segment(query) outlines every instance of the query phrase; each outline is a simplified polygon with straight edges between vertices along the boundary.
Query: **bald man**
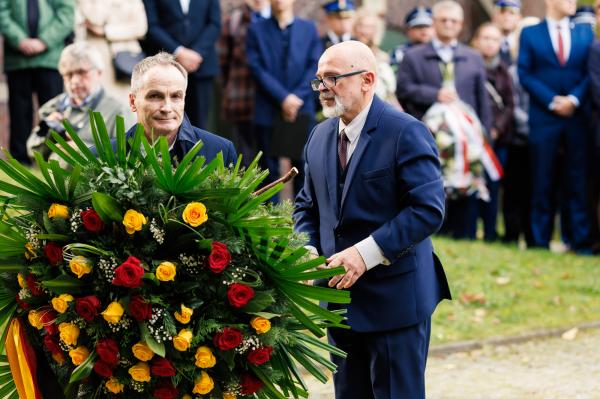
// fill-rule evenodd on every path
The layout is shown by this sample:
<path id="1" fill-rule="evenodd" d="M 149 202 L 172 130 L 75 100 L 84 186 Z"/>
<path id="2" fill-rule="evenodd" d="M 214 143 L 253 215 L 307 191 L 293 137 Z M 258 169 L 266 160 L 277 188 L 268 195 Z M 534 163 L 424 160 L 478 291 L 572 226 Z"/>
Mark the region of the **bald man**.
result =
<path id="1" fill-rule="evenodd" d="M 356 41 L 348 41 L 330 47 L 320 58 L 316 79 L 311 82 L 313 90 L 318 91 L 326 120 L 314 128 L 304 149 L 305 179 L 303 188 L 297 196 L 294 215 L 295 229 L 308 235 L 310 252 L 327 257 L 327 267 L 344 266 L 346 274 L 316 283 L 350 291 L 352 302 L 346 305 L 349 329 L 329 329 L 329 341 L 348 353 L 346 358 L 332 357 L 339 369 L 334 375 L 336 398 L 374 399 L 425 398 L 424 372 L 429 343 L 431 314 L 442 299 L 450 297 L 449 287 L 441 264 L 434 252 L 430 238 L 441 226 L 444 214 L 444 191 L 435 143 L 427 128 L 418 120 L 391 107 L 375 96 L 376 61 L 369 47 Z M 340 309 L 332 304 L 328 304 L 329 309 Z"/>

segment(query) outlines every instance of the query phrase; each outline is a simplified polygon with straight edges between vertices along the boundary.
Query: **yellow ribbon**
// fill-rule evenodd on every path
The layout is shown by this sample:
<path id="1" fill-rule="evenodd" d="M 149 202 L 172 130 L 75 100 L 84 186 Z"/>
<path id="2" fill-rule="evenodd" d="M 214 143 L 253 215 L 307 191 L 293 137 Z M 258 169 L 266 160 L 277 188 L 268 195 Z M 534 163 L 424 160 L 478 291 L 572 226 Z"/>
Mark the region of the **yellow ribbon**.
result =
<path id="1" fill-rule="evenodd" d="M 11 321 L 6 340 L 6 352 L 11 371 L 20 399 L 39 399 L 40 397 L 37 393 L 35 377 L 30 367 L 23 344 L 25 336 L 21 322 L 16 318 Z"/>

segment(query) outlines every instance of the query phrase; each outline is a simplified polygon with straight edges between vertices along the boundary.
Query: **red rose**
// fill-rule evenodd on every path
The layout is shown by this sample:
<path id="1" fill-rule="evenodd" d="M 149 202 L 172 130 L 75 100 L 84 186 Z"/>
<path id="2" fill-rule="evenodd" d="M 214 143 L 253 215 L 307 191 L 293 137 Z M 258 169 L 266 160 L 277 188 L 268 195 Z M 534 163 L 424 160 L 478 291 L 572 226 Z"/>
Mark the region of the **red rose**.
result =
<path id="1" fill-rule="evenodd" d="M 148 302 L 141 296 L 137 295 L 137 296 L 132 297 L 130 301 L 128 306 L 129 312 L 134 319 L 138 321 L 144 321 L 149 320 L 152 316 L 152 304 Z"/>
<path id="2" fill-rule="evenodd" d="M 229 350 L 234 348 L 241 344 L 243 340 L 242 334 L 239 330 L 235 328 L 227 327 L 221 332 L 216 334 L 213 339 L 214 345 L 221 350 Z"/>
<path id="3" fill-rule="evenodd" d="M 26 302 L 25 302 L 19 298 L 19 297 L 18 293 L 15 297 L 15 300 L 20 307 L 24 310 L 26 310 L 30 309 L 30 305 Z"/>
<path id="4" fill-rule="evenodd" d="M 208 258 L 208 266 L 210 270 L 214 273 L 220 273 L 227 267 L 231 260 L 231 256 L 225 244 L 218 242 L 212 242 L 212 249 L 211 253 Z"/>
<path id="5" fill-rule="evenodd" d="M 100 217 L 94 209 L 87 209 L 89 210 L 82 211 L 81 214 L 82 221 L 84 228 L 90 232 L 94 233 L 98 233 L 103 229 L 104 225 Z"/>
<path id="6" fill-rule="evenodd" d="M 141 261 L 131 255 L 126 261 L 115 269 L 115 277 L 112 282 L 114 285 L 127 287 L 130 288 L 135 288 L 139 287 L 142 283 L 142 277 L 145 272 L 141 265 Z"/>
<path id="7" fill-rule="evenodd" d="M 44 252 L 46 257 L 51 265 L 55 266 L 62 261 L 63 258 L 62 247 L 57 244 L 53 242 L 48 242 L 44 248 Z"/>
<path id="8" fill-rule="evenodd" d="M 52 336 L 47 334 L 48 335 L 45 335 L 43 340 L 43 344 L 46 349 L 53 354 L 62 353 L 58 340 L 56 336 Z"/>
<path id="9" fill-rule="evenodd" d="M 173 385 L 171 381 L 167 380 L 162 380 L 157 383 L 153 392 L 152 393 L 153 396 L 158 399 L 173 399 L 178 398 L 179 392 Z"/>
<path id="10" fill-rule="evenodd" d="M 270 358 L 273 348 L 269 346 L 258 348 L 253 350 L 248 353 L 247 358 L 248 362 L 254 365 L 261 365 L 267 362 Z"/>
<path id="11" fill-rule="evenodd" d="M 99 340 L 96 346 L 96 351 L 98 354 L 100 359 L 104 362 L 109 366 L 113 368 L 118 364 L 119 350 L 118 346 L 115 340 L 111 338 L 107 338 Z"/>
<path id="12" fill-rule="evenodd" d="M 77 314 L 89 322 L 93 321 L 97 315 L 100 308 L 101 304 L 98 298 L 94 295 L 88 296 L 76 299 L 75 304 L 75 309 Z"/>
<path id="13" fill-rule="evenodd" d="M 242 284 L 234 283 L 229 286 L 227 293 L 228 298 L 229 302 L 232 306 L 237 308 L 241 308 L 247 305 L 250 300 L 254 297 L 254 291 L 252 287 Z"/>
<path id="14" fill-rule="evenodd" d="M 169 360 L 161 357 L 157 357 L 152 361 L 151 368 L 151 374 L 155 376 L 162 377 L 171 377 L 176 375 L 176 371 L 172 364 Z"/>
<path id="15" fill-rule="evenodd" d="M 39 296 L 43 295 L 43 292 L 33 274 L 29 274 L 26 280 L 26 283 L 33 296 Z"/>
<path id="16" fill-rule="evenodd" d="M 255 393 L 261 389 L 263 385 L 263 381 L 250 374 L 246 373 L 241 376 L 241 395 L 250 395 Z"/>
<path id="17" fill-rule="evenodd" d="M 44 310 L 41 315 L 40 320 L 43 325 L 46 332 L 50 335 L 56 335 L 58 332 L 57 324 L 56 326 L 55 321 L 58 315 L 53 310 Z"/>
<path id="18" fill-rule="evenodd" d="M 93 370 L 99 375 L 105 378 L 109 378 L 111 377 L 113 373 L 113 369 L 110 365 L 105 362 L 101 360 L 97 360 L 95 364 L 94 365 Z"/>

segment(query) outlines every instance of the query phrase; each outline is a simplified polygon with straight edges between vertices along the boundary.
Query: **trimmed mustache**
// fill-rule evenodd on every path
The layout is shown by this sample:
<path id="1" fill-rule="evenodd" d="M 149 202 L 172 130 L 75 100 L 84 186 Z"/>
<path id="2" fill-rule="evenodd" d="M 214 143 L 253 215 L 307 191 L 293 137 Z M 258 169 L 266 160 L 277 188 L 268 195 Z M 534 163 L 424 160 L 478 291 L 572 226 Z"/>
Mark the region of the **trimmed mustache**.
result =
<path id="1" fill-rule="evenodd" d="M 320 101 L 328 100 L 332 100 L 335 99 L 335 94 L 331 93 L 321 93 L 319 96 Z"/>

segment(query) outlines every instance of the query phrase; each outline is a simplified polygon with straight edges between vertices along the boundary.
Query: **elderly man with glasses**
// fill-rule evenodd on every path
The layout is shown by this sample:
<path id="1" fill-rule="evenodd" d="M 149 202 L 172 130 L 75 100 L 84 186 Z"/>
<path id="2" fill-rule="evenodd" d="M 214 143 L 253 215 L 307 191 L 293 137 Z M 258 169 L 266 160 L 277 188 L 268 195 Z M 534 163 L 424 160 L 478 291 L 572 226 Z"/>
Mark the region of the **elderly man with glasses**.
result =
<path id="1" fill-rule="evenodd" d="M 345 307 L 350 329 L 329 329 L 329 341 L 347 353 L 347 358 L 332 356 L 338 368 L 334 376 L 336 399 L 368 399 L 425 398 L 424 372 L 428 350 L 432 314 L 438 302 L 451 296 L 442 266 L 434 253 L 430 237 L 441 225 L 444 213 L 444 191 L 437 151 L 432 135 L 424 124 L 388 105 L 375 95 L 376 59 L 369 47 L 357 41 L 345 41 L 327 49 L 318 63 L 317 79 L 312 81 L 312 88 L 319 91 L 324 114 L 329 119 L 316 126 L 309 138 L 304 151 L 305 169 L 304 185 L 296 199 L 294 218 L 296 231 L 307 234 L 310 253 L 327 257 L 327 267 L 343 267 L 346 273 L 315 284 L 350 290 L 352 301 Z M 329 309 L 338 309 L 337 305 L 329 304 Z"/>
<path id="2" fill-rule="evenodd" d="M 125 119 L 125 126 L 129 127 L 135 123 L 135 116 L 126 105 L 127 99 L 116 99 L 106 92 L 102 86 L 102 75 L 105 67 L 102 56 L 97 50 L 86 42 L 77 42 L 66 47 L 61 54 L 58 67 L 63 80 L 65 91 L 42 105 L 38 112 L 40 123 L 32 132 L 27 142 L 28 156 L 33 157 L 33 151 L 39 151 L 46 157 L 51 154 L 45 143 L 49 138 L 50 129 L 57 131 L 70 140 L 61 122 L 66 119 L 87 145 L 92 146 L 93 142 L 89 119 L 89 110 L 101 112 L 105 120 L 108 132 L 111 136 L 115 135 L 116 116 L 121 114 Z"/>

